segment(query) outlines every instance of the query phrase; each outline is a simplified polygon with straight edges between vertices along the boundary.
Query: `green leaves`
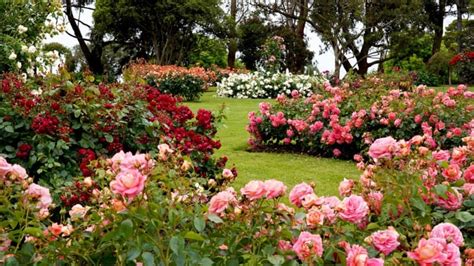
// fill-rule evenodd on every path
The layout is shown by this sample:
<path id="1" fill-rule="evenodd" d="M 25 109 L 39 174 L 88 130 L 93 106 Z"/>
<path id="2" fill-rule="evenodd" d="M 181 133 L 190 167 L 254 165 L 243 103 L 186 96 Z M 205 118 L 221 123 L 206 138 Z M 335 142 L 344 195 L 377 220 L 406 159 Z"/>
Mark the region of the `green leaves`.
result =
<path id="1" fill-rule="evenodd" d="M 202 232 L 205 228 L 206 225 L 204 219 L 203 219 L 200 217 L 195 217 L 194 220 L 194 225 L 195 229 L 199 232 Z"/>
<path id="2" fill-rule="evenodd" d="M 122 222 L 120 225 L 119 231 L 121 235 L 125 238 L 129 238 L 133 233 L 133 222 L 129 219 L 127 219 L 123 221 Z"/>
<path id="3" fill-rule="evenodd" d="M 217 224 L 223 223 L 224 221 L 218 216 L 214 214 L 209 214 L 207 217 L 209 220 Z"/>
<path id="4" fill-rule="evenodd" d="M 179 255 L 183 253 L 184 248 L 185 244 L 185 240 L 180 236 L 173 236 L 170 241 L 170 248 L 173 252 L 174 254 Z"/>
<path id="5" fill-rule="evenodd" d="M 460 212 L 457 212 L 455 215 L 456 218 L 460 221 L 464 223 L 468 223 L 469 222 L 474 221 L 474 214 L 473 216 L 470 212 L 464 211 Z"/>

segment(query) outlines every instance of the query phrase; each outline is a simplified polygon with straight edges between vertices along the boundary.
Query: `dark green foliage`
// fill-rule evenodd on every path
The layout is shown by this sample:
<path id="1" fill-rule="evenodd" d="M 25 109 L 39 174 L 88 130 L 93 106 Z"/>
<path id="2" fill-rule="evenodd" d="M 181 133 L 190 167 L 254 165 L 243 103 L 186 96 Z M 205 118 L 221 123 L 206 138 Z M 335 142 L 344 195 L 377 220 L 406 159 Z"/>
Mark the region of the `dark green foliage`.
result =
<path id="1" fill-rule="evenodd" d="M 203 92 L 203 80 L 202 80 L 191 75 L 185 75 L 180 77 L 176 76 L 168 76 L 167 78 L 158 80 L 154 79 L 153 76 L 148 78 L 148 84 L 155 86 L 162 92 L 173 94 L 171 95 L 182 97 L 186 101 L 193 101 L 198 100 L 201 96 Z"/>

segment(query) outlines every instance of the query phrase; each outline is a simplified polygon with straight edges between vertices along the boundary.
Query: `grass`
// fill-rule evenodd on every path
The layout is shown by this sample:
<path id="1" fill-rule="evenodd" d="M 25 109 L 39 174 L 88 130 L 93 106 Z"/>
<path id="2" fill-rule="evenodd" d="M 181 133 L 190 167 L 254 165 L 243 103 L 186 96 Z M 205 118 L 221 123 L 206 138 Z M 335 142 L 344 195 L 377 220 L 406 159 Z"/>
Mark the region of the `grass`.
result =
<path id="1" fill-rule="evenodd" d="M 235 189 L 240 188 L 249 181 L 257 179 L 262 180 L 273 178 L 283 181 L 290 188 L 301 182 L 314 182 L 316 185 L 316 193 L 319 195 L 336 195 L 339 182 L 344 178 L 357 178 L 359 173 L 353 162 L 333 159 L 315 157 L 302 154 L 284 153 L 249 152 L 247 142 L 249 135 L 245 129 L 247 122 L 247 116 L 250 111 L 257 111 L 259 103 L 263 101 L 259 99 L 240 99 L 218 98 L 213 90 L 204 93 L 199 102 L 187 102 L 186 104 L 194 111 L 203 108 L 215 111 L 219 110 L 224 103 L 226 107 L 226 113 L 227 118 L 218 130 L 217 138 L 221 140 L 222 145 L 221 149 L 217 151 L 217 156 L 224 155 L 229 157 L 228 166 L 236 165 L 239 175 L 234 184 Z"/>

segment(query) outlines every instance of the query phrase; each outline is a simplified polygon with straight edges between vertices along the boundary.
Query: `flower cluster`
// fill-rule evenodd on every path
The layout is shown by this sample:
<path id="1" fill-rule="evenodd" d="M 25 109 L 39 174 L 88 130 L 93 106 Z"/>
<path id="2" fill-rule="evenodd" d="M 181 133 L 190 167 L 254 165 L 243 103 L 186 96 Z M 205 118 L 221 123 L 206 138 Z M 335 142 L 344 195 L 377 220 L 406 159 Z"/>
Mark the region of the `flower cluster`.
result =
<path id="1" fill-rule="evenodd" d="M 38 80 L 25 83 L 13 74 L 7 74 L 2 77 L 0 84 L 1 109 L 6 111 L 6 115 L 0 119 L 1 142 L 0 153 L 7 154 L 12 161 L 38 173 L 38 178 L 47 181 L 51 178 L 62 177 L 52 183 L 57 186 L 80 173 L 86 177 L 94 175 L 93 168 L 89 166 L 91 162 L 104 155 L 112 155 L 122 150 L 134 152 L 145 151 L 156 152 L 158 144 L 165 143 L 187 155 L 192 155 L 191 161 L 193 169 L 204 177 L 212 178 L 220 174 L 225 165 L 218 165 L 217 160 L 211 157 L 215 150 L 220 148 L 220 142 L 214 139 L 216 132 L 215 124 L 219 118 L 207 110 L 199 110 L 196 115 L 186 106 L 181 104 L 179 99 L 150 86 L 123 84 L 91 84 L 92 77 L 85 76 L 85 81 L 74 81 L 69 85 L 66 77 L 60 81 L 55 78 Z"/>
<path id="2" fill-rule="evenodd" d="M 158 80 L 163 79 L 170 77 L 179 78 L 188 75 L 202 80 L 205 85 L 214 83 L 217 77 L 216 73 L 211 70 L 207 70 L 202 67 L 192 67 L 188 68 L 174 65 L 158 65 L 143 63 L 139 63 L 135 64 L 131 64 L 128 69 L 128 70 L 132 76 L 145 78 L 148 76 L 152 76 Z"/>
<path id="3" fill-rule="evenodd" d="M 252 73 L 232 74 L 218 83 L 217 94 L 222 97 L 249 98 L 275 98 L 278 94 L 291 95 L 296 93 L 299 95 L 307 97 L 313 94 L 314 87 L 323 81 L 319 78 L 314 76 L 302 75 L 294 75 L 290 73 L 250 72 Z"/>
<path id="4" fill-rule="evenodd" d="M 409 139 L 416 135 L 424 135 L 423 141 L 430 144 L 433 149 L 438 142 L 444 148 L 449 148 L 459 143 L 462 137 L 470 134 L 474 129 L 474 105 L 472 105 L 473 93 L 467 90 L 466 86 L 460 85 L 456 88 L 452 87 L 445 93 L 419 86 L 409 91 L 402 91 L 398 89 L 387 90 L 392 86 L 374 78 L 366 81 L 371 87 L 360 90 L 351 90 L 351 86 L 361 86 L 361 84 L 346 84 L 341 87 L 332 87 L 329 83 L 325 83 L 323 89 L 309 97 L 303 98 L 296 92 L 289 97 L 281 95 L 277 98 L 277 104 L 261 103 L 259 114 L 253 112 L 249 114 L 249 124 L 247 129 L 251 136 L 248 143 L 254 147 L 261 148 L 265 146 L 287 148 L 300 150 L 313 154 L 350 158 L 355 154 L 365 151 L 374 139 L 386 137 L 389 132 L 398 138 Z M 374 150 L 368 152 L 384 157 L 388 155 L 387 151 L 379 150 L 374 145 Z"/>

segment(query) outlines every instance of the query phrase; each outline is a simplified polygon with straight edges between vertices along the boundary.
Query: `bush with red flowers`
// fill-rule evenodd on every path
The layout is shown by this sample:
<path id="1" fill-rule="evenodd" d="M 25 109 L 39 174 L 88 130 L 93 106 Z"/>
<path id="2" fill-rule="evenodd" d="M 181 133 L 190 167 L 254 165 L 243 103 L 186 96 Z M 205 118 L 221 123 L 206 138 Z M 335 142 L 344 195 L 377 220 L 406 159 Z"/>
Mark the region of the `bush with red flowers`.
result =
<path id="1" fill-rule="evenodd" d="M 449 64 L 454 67 L 454 68 L 458 75 L 459 81 L 468 84 L 474 84 L 474 51 L 468 51 L 470 52 L 461 53 L 456 55 L 450 60 Z"/>
<path id="2" fill-rule="evenodd" d="M 253 112 L 249 114 L 250 123 L 247 128 L 250 135 L 249 144 L 254 148 L 271 148 L 302 151 L 318 155 L 350 158 L 355 154 L 364 152 L 374 139 L 390 135 L 400 139 L 409 139 L 413 136 L 426 133 L 430 136 L 423 140 L 432 145 L 439 145 L 443 148 L 450 148 L 460 143 L 461 138 L 468 135 L 474 131 L 474 107 L 473 103 L 474 93 L 467 90 L 466 86 L 460 85 L 456 88 L 449 88 L 446 93 L 440 92 L 421 86 L 403 91 L 396 84 L 388 83 L 378 77 L 372 77 L 367 80 L 347 83 L 340 87 L 332 87 L 328 82 L 318 93 L 306 98 L 295 92 L 292 97 L 279 96 L 276 104 L 260 103 L 260 110 L 258 114 Z"/>
<path id="3" fill-rule="evenodd" d="M 214 139 L 218 117 L 205 110 L 199 110 L 196 117 L 187 106 L 180 104 L 180 100 L 153 87 L 145 85 L 115 84 L 102 84 L 96 85 L 87 81 L 70 82 L 66 77 L 48 77 L 42 80 L 23 82 L 14 74 L 6 74 L 1 78 L 0 103 L 0 153 L 13 162 L 21 165 L 40 179 L 48 182 L 54 187 L 59 187 L 71 177 L 80 173 L 84 176 L 89 176 L 93 173 L 90 162 L 102 156 L 114 154 L 122 150 L 135 152 L 140 151 L 158 152 L 157 144 L 165 143 L 191 157 L 194 169 L 203 177 L 211 178 L 224 167 L 211 157 L 215 150 L 220 148 L 220 142 Z M 86 76 L 84 80 L 94 80 Z"/>

